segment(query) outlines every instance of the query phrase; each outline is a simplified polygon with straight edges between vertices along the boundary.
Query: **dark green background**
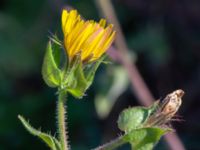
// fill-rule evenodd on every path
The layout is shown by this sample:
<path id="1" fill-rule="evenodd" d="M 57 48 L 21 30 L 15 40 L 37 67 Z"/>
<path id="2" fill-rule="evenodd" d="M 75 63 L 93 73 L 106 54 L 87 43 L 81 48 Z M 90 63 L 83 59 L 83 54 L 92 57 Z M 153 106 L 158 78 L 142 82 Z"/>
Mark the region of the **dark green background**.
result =
<path id="1" fill-rule="evenodd" d="M 32 125 L 37 128 L 41 127 L 46 132 L 51 131 L 52 134 L 56 132 L 55 116 L 56 102 L 56 90 L 48 88 L 42 80 L 41 71 L 41 66 L 48 38 L 51 33 L 60 33 L 60 16 L 62 8 L 69 4 L 80 12 L 86 19 L 99 19 L 97 8 L 93 0 L 28 0 L 1 0 L 0 3 L 0 150 L 42 150 L 48 149 L 42 142 L 28 134 L 24 129 L 17 118 L 17 114 L 21 114 L 27 118 L 29 118 Z M 200 122 L 199 118 L 200 112 L 200 25 L 200 1 L 188 0 L 179 1 L 177 0 L 169 1 L 123 0 L 115 0 L 113 2 L 127 41 L 129 46 L 137 55 L 137 65 L 141 73 L 154 96 L 158 98 L 175 89 L 180 88 L 186 91 L 186 95 L 183 101 L 183 105 L 179 113 L 185 121 L 173 123 L 176 130 L 185 145 L 187 149 L 196 150 L 200 149 L 199 139 L 200 129 Z M 104 120 L 99 120 L 95 110 L 93 99 L 98 90 L 109 88 L 101 82 L 106 81 L 108 70 L 106 70 L 107 66 L 103 65 L 98 71 L 93 85 L 87 93 L 83 100 L 75 100 L 69 96 L 68 107 L 68 121 L 70 141 L 73 150 L 81 150 L 93 148 L 104 141 L 108 141 L 117 136 L 120 132 L 117 128 L 116 120 L 118 115 L 121 110 L 129 106 L 140 105 L 135 97 L 130 88 L 119 98 L 108 118 Z M 165 149 L 165 145 L 162 141 L 158 144 L 157 149 Z M 121 149 L 130 149 L 126 146 Z"/>

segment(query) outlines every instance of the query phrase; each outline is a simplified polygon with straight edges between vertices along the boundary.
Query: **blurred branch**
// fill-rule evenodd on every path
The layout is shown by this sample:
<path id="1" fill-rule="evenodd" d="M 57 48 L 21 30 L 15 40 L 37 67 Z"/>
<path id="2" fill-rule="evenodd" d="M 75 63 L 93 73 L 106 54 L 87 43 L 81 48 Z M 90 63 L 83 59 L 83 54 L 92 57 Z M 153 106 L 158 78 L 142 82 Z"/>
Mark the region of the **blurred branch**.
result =
<path id="1" fill-rule="evenodd" d="M 133 61 L 127 61 L 129 60 L 125 58 L 123 54 L 119 49 L 115 49 L 114 47 L 111 47 L 108 52 L 108 53 L 111 57 L 112 58 L 122 64 L 127 72 L 129 79 L 131 82 L 132 89 L 139 101 L 142 105 L 146 106 L 150 106 L 153 102 L 154 98 L 153 97 L 149 91 L 148 87 L 145 85 L 144 81 L 141 76 L 137 68 L 132 62 Z"/>
<path id="2" fill-rule="evenodd" d="M 109 0 L 96 0 L 97 4 L 98 8 L 99 6 L 100 13 L 101 11 L 106 18 L 107 18 L 109 22 L 113 23 L 117 32 L 117 35 L 115 43 L 118 50 L 117 52 L 112 50 L 111 50 L 113 55 L 113 53 L 119 53 L 114 55 L 118 55 L 118 60 L 119 58 L 122 65 L 126 68 L 130 81 L 131 81 L 133 90 L 137 97 L 140 101 L 140 103 L 146 106 L 148 106 L 152 104 L 154 99 L 144 82 L 136 67 L 132 62 L 132 60 L 128 51 L 129 51 L 123 34 L 121 30 L 120 25 L 115 15 L 114 9 L 113 9 L 112 5 Z"/>
<path id="3" fill-rule="evenodd" d="M 136 66 L 132 61 L 129 56 L 128 48 L 123 34 L 121 30 L 120 25 L 116 16 L 115 13 L 114 9 L 110 0 L 96 0 L 97 7 L 98 7 L 100 12 L 106 17 L 108 21 L 113 23 L 117 32 L 116 42 L 115 42 L 117 49 L 113 49 L 115 48 L 113 47 L 109 50 L 108 54 L 123 65 L 125 68 L 131 82 L 133 91 L 142 105 L 148 106 L 152 103 L 154 99 L 143 79 L 140 74 Z M 169 146 L 171 150 L 185 150 L 185 149 L 182 143 L 176 133 L 171 133 L 167 135 L 165 135 L 165 139 Z"/>

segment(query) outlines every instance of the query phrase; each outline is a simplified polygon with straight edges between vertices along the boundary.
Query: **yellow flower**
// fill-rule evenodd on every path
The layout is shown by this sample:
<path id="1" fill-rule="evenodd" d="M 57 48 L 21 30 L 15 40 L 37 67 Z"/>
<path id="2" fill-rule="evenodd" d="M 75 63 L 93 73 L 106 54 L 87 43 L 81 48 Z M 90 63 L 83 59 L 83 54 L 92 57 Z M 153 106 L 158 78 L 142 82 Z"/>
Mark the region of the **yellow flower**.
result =
<path id="1" fill-rule="evenodd" d="M 99 23 L 92 20 L 88 20 L 88 21 L 83 20 L 76 10 L 71 10 L 69 13 L 67 10 L 63 10 L 62 13 L 62 28 L 64 36 L 64 46 L 66 50 L 68 56 L 70 60 L 74 58 L 75 55 L 80 54 L 81 56 L 81 60 L 84 61 L 89 62 L 97 60 L 99 58 L 105 53 L 112 43 L 114 39 L 115 35 L 115 31 L 113 31 L 113 25 L 111 24 L 106 27 L 106 20 L 102 18 L 99 22 Z"/>

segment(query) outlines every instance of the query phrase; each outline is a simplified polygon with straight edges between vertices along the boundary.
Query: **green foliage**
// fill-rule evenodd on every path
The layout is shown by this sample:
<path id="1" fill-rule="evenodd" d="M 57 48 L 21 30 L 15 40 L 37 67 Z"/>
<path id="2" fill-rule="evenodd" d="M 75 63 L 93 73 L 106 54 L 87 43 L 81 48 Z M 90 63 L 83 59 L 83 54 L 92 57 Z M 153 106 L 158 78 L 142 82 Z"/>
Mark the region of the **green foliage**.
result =
<path id="1" fill-rule="evenodd" d="M 157 102 L 152 105 L 152 106 L 148 108 L 144 107 L 134 107 L 123 110 L 120 114 L 118 120 L 118 127 L 121 128 L 119 129 L 127 133 L 133 130 L 134 129 L 142 128 L 143 127 L 143 123 L 145 123 L 145 122 L 150 115 L 150 114 L 156 110 L 158 104 Z"/>
<path id="2" fill-rule="evenodd" d="M 159 103 L 157 102 L 155 102 L 152 106 L 148 108 L 142 107 L 135 107 L 126 109 L 119 115 L 118 122 L 118 126 L 121 130 L 125 132 L 125 134 L 122 139 L 130 143 L 133 149 L 136 150 L 149 150 L 153 149 L 154 145 L 158 142 L 161 137 L 161 136 L 170 131 L 172 131 L 168 128 L 165 128 L 157 126 L 147 127 L 144 124 L 151 114 L 155 112 L 157 108 Z"/>
<path id="3" fill-rule="evenodd" d="M 62 82 L 61 88 L 65 90 L 71 94 L 75 97 L 80 99 L 81 98 L 84 96 L 85 92 L 90 86 L 92 83 L 93 82 L 96 71 L 104 58 L 105 57 L 102 57 L 98 60 L 95 62 L 83 64 L 83 62 L 81 62 L 81 56 L 79 55 L 77 55 L 71 63 L 72 64 L 69 64 L 67 68 L 64 68 Z"/>
<path id="4" fill-rule="evenodd" d="M 24 126 L 29 132 L 31 134 L 38 137 L 39 138 L 48 145 L 51 149 L 52 150 L 61 150 L 61 146 L 59 141 L 54 137 L 53 137 L 50 135 L 42 132 L 38 130 L 37 130 L 30 125 L 23 117 L 19 115 L 18 117 Z"/>
<path id="5" fill-rule="evenodd" d="M 120 115 L 118 121 L 118 127 L 123 131 L 126 133 L 127 133 L 133 130 L 133 129 L 137 129 L 142 127 L 142 122 L 143 124 L 149 115 L 148 111 L 149 110 L 143 107 L 137 107 L 133 108 L 129 108 L 124 110 Z"/>
<path id="6" fill-rule="evenodd" d="M 151 24 L 153 23 L 148 23 L 147 25 L 143 27 L 136 31 L 136 33 L 131 35 L 131 36 L 128 40 L 130 47 L 134 48 L 135 51 L 139 53 L 145 53 L 145 57 L 147 57 L 147 59 L 152 60 L 151 63 L 153 63 L 157 65 L 159 65 L 163 64 L 167 62 L 170 56 L 169 53 L 170 49 L 168 43 L 166 42 L 168 42 L 165 36 L 165 32 L 163 27 L 159 25 Z"/>
<path id="7" fill-rule="evenodd" d="M 160 140 L 161 136 L 168 132 L 168 129 L 158 128 L 153 127 L 151 128 L 144 128 L 133 130 L 124 136 L 123 138 L 131 144 L 133 150 L 152 150 L 155 144 Z"/>
<path id="8" fill-rule="evenodd" d="M 59 51 L 58 47 L 54 47 L 54 49 L 52 49 L 52 45 L 51 41 L 49 41 L 47 46 L 46 53 L 44 59 L 42 68 L 42 72 L 43 78 L 47 85 L 51 87 L 58 87 L 60 85 L 61 79 L 61 71 L 58 67 L 59 55 L 57 54 Z M 53 51 L 56 51 L 56 53 L 54 53 L 58 55 L 54 55 L 53 55 Z"/>
<path id="9" fill-rule="evenodd" d="M 18 113 L 28 116 L 36 121 L 35 124 L 41 124 L 45 129 L 54 131 L 55 123 L 53 122 L 55 118 L 55 98 L 54 89 L 44 88 L 44 84 L 41 81 L 41 61 L 44 54 L 44 48 L 47 44 L 47 32 L 57 31 L 59 37 L 60 23 L 60 19 L 59 14 L 61 5 L 65 2 L 58 1 L 36 0 L 32 1 L 22 0 L 8 0 L 10 1 L 2 0 L 0 6 L 1 10 L 0 17 L 0 69 L 1 67 L 0 79 L 0 150 L 8 150 L 21 149 L 19 150 L 45 149 L 42 142 L 34 142 L 30 136 L 19 126 L 19 122 L 16 118 Z M 164 22 L 162 13 L 166 11 L 159 11 L 157 19 L 146 17 L 150 14 L 145 14 L 141 16 L 141 12 L 136 9 L 127 8 L 125 4 L 127 1 L 114 1 L 117 16 L 120 17 L 120 23 L 123 24 L 123 29 L 130 46 L 130 53 L 133 49 L 138 55 L 139 59 L 137 63 L 138 67 L 146 79 L 153 89 L 158 88 L 154 83 L 157 82 L 165 89 L 169 89 L 180 84 L 190 82 L 189 88 L 194 87 L 193 91 L 198 90 L 199 80 L 198 69 L 194 69 L 198 64 L 199 57 L 193 48 L 199 45 L 199 35 L 195 28 L 191 24 L 196 22 L 191 20 L 190 25 L 184 26 L 186 24 L 180 23 L 183 19 L 175 19 L 175 24 L 172 25 L 170 21 Z M 109 126 L 105 126 L 101 129 L 98 118 L 94 119 L 95 112 L 93 108 L 93 98 L 100 89 L 96 83 L 110 80 L 106 74 L 105 69 L 97 73 L 103 76 L 103 79 L 96 77 L 96 81 L 89 92 L 87 92 L 87 101 L 79 103 L 69 96 L 68 112 L 70 131 L 76 130 L 76 134 L 71 134 L 73 138 L 79 134 L 86 137 L 71 143 L 73 149 L 81 150 L 88 149 L 88 145 L 93 146 L 97 145 L 102 136 L 99 130 L 107 130 L 104 136 L 110 135 L 111 130 L 108 129 L 116 125 L 111 116 Z M 199 122 L 193 113 L 187 113 L 187 120 L 194 122 L 192 125 L 182 127 L 181 132 L 181 136 L 186 146 L 191 149 L 199 149 L 198 136 Z M 99 18 L 98 13 L 93 0 L 88 0 L 84 1 L 78 0 L 64 1 L 73 8 L 77 8 L 81 14 L 87 18 Z M 131 98 L 131 90 L 127 90 L 118 100 L 122 100 L 120 108 L 130 102 L 124 99 L 125 96 Z M 189 109 L 193 109 L 189 104 L 195 100 L 197 100 L 188 96 L 188 100 L 183 111 L 184 112 Z M 175 83 L 172 84 L 168 83 L 167 77 L 174 78 Z M 108 91 L 109 85 L 103 85 L 103 90 Z M 198 6 L 192 4 L 186 9 L 195 10 L 190 8 Z M 119 107 L 113 107 L 113 112 L 118 112 Z M 106 94 L 106 104 L 103 106 L 108 106 L 108 98 Z M 77 125 L 81 123 L 82 127 L 77 130 Z M 165 144 L 162 144 L 160 149 L 164 149 Z M 156 6 L 162 3 L 151 3 Z M 182 73 L 182 78 L 176 75 Z M 131 103 L 136 100 L 132 97 Z M 188 29 L 193 34 L 188 34 Z M 150 23 L 148 26 L 148 30 L 145 25 Z M 124 4 L 119 6 L 118 2 Z M 163 42 L 164 38 L 168 40 Z M 189 94 L 196 98 L 197 96 Z M 195 113 L 197 117 L 200 114 Z M 175 15 L 177 16 L 182 17 L 182 15 Z M 178 7 L 181 4 L 177 3 Z M 109 70 L 110 73 L 115 73 L 113 72 Z M 174 15 L 174 13 L 169 14 Z M 130 17 L 125 16 L 130 15 Z M 158 95 L 158 93 L 153 94 Z"/>
<path id="10" fill-rule="evenodd" d="M 127 74 L 123 67 L 119 66 L 116 66 L 112 65 L 111 67 L 107 67 L 108 72 L 110 76 L 109 78 L 107 73 L 103 74 L 102 79 L 103 80 L 99 79 L 103 85 L 98 85 L 98 92 L 95 98 L 95 105 L 97 113 L 101 118 L 105 118 L 108 116 L 112 109 L 115 103 L 119 97 L 128 87 L 129 83 L 128 79 Z M 105 85 L 110 85 L 109 88 Z M 107 87 L 106 89 L 104 88 Z M 104 90 L 106 91 L 101 91 Z"/>
<path id="11" fill-rule="evenodd" d="M 56 39 L 53 38 L 53 42 L 49 41 L 48 45 L 47 46 L 46 53 L 44 59 L 42 68 L 42 72 L 43 78 L 47 85 L 51 87 L 57 87 L 61 90 L 66 90 L 64 91 L 68 92 L 77 98 L 81 98 L 84 96 L 85 92 L 89 87 L 92 83 L 97 69 L 105 57 L 101 57 L 100 59 L 95 62 L 83 64 L 82 60 L 81 62 L 81 57 L 78 53 L 76 56 L 73 60 L 74 61 L 68 62 L 67 59 L 67 55 L 65 58 L 64 63 L 65 65 L 61 70 L 60 67 L 62 63 L 60 58 L 61 54 L 61 49 L 59 43 L 55 42 Z"/>
<path id="12" fill-rule="evenodd" d="M 83 70 L 82 63 L 80 60 L 80 56 L 78 55 L 76 58 L 76 59 L 73 64 L 71 68 L 70 66 L 69 69 L 70 71 L 65 75 L 64 76 L 63 81 L 63 85 L 64 89 L 74 96 L 74 97 L 79 98 L 81 98 L 84 94 L 84 93 L 87 88 L 88 84 L 87 85 L 87 80 L 85 78 Z"/>

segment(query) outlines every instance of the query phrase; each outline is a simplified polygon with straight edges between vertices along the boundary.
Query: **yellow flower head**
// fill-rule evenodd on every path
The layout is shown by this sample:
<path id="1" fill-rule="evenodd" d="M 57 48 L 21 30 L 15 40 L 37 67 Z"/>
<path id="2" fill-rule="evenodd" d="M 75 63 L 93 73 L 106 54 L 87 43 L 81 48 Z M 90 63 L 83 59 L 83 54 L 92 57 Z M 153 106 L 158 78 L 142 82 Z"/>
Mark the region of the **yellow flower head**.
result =
<path id="1" fill-rule="evenodd" d="M 67 10 L 63 10 L 62 13 L 62 28 L 64 35 L 64 45 L 67 53 L 70 60 L 74 58 L 75 55 L 80 54 L 81 56 L 81 60 L 89 62 L 94 61 L 101 57 L 106 51 L 109 48 L 113 41 L 115 36 L 115 31 L 113 31 L 113 25 L 111 24 L 106 27 L 106 20 L 102 18 L 99 22 L 99 23 L 92 20 L 84 21 L 86 20 L 81 19 L 80 15 L 78 14 L 77 10 L 71 10 L 69 13 Z"/>

